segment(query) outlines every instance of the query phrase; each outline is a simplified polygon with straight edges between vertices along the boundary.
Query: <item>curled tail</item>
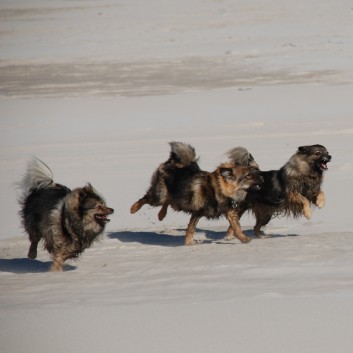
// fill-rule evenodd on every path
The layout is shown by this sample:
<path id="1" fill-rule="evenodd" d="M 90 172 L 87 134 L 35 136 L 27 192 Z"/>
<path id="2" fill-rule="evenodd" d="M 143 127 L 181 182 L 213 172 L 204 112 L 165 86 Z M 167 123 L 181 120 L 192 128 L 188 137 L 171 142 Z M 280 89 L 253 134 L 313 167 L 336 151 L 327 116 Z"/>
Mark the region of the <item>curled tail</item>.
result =
<path id="1" fill-rule="evenodd" d="M 259 168 L 259 166 L 256 162 L 253 157 L 247 149 L 243 147 L 236 147 L 227 152 L 227 155 L 230 161 L 236 165 L 241 166 L 247 166 L 252 167 Z"/>
<path id="2" fill-rule="evenodd" d="M 27 167 L 26 172 L 22 179 L 18 184 L 18 187 L 21 191 L 20 202 L 26 198 L 34 189 L 39 189 L 50 186 L 50 185 L 54 184 L 53 179 L 53 174 L 49 167 L 46 164 L 36 157 L 33 157 L 31 161 L 28 163 Z"/>
<path id="3" fill-rule="evenodd" d="M 169 143 L 171 149 L 169 159 L 165 162 L 160 164 L 153 174 L 151 179 L 150 186 L 145 195 L 137 201 L 131 206 L 130 211 L 133 214 L 137 212 L 143 205 L 148 204 L 155 207 L 158 206 L 163 206 L 158 215 L 160 221 L 164 219 L 166 215 L 169 203 L 168 200 L 168 189 L 166 183 L 166 179 L 173 179 L 175 171 L 184 168 L 190 168 L 194 171 L 199 170 L 195 150 L 192 146 L 181 142 L 173 142 L 175 141 Z"/>
<path id="4" fill-rule="evenodd" d="M 177 167 L 181 168 L 186 167 L 193 163 L 197 163 L 198 159 L 196 156 L 195 150 L 191 145 L 180 142 L 170 142 L 171 151 L 169 160 Z"/>

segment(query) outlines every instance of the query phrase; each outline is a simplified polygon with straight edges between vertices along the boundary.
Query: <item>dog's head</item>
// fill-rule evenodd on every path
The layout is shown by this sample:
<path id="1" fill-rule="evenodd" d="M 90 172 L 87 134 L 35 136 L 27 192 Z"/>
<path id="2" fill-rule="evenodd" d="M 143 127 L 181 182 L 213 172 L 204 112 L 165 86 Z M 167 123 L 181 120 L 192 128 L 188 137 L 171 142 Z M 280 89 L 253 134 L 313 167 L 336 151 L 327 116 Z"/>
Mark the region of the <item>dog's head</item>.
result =
<path id="1" fill-rule="evenodd" d="M 254 167 L 249 167 L 239 166 L 241 167 L 236 167 L 234 172 L 237 180 L 238 185 L 240 190 L 250 190 L 248 189 L 259 190 L 261 187 L 261 185 L 264 181 L 263 177 L 260 174 L 260 172 L 258 168 Z"/>
<path id="2" fill-rule="evenodd" d="M 237 166 L 228 163 L 220 166 L 219 169 L 220 177 L 221 175 L 223 181 L 223 185 L 222 190 L 226 197 L 230 197 L 238 201 L 246 197 L 246 192 L 251 189 L 255 190 L 259 190 L 264 180 L 260 174 L 259 169 L 255 168 L 256 167 Z"/>
<path id="3" fill-rule="evenodd" d="M 316 145 L 302 146 L 298 148 L 298 150 L 297 154 L 305 159 L 310 166 L 315 169 L 321 172 L 322 172 L 328 169 L 327 163 L 330 162 L 330 161 L 332 157 L 324 146 L 317 144 Z"/>
<path id="4" fill-rule="evenodd" d="M 102 196 L 93 188 L 91 184 L 89 184 L 84 187 L 73 190 L 71 194 L 67 196 L 65 204 L 68 211 L 72 214 L 72 218 L 76 223 L 80 223 L 85 233 L 90 233 L 92 236 L 97 235 L 103 231 L 106 225 L 110 220 L 108 216 L 114 213 L 114 209 L 107 206 Z"/>

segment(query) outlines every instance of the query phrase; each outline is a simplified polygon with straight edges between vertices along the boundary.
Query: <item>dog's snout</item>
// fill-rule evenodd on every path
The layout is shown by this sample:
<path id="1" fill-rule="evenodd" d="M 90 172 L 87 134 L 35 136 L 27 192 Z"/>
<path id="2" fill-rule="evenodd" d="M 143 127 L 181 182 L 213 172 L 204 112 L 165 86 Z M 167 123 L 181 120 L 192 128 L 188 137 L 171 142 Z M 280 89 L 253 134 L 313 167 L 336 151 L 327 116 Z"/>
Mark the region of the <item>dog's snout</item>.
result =
<path id="1" fill-rule="evenodd" d="M 323 159 L 325 159 L 323 160 L 327 162 L 331 161 L 332 156 L 328 154 L 326 155 L 325 155 Z"/>

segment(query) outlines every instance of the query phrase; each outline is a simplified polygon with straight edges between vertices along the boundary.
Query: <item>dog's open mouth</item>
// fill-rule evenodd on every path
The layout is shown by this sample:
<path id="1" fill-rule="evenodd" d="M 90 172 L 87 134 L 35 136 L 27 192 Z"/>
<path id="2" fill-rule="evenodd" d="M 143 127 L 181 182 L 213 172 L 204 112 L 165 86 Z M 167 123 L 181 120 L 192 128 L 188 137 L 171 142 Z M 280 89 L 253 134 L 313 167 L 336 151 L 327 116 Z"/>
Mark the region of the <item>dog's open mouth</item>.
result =
<path id="1" fill-rule="evenodd" d="M 109 220 L 108 215 L 102 214 L 95 214 L 95 218 L 98 223 L 103 223 L 101 222 L 105 223 L 110 222 L 110 218 Z"/>
<path id="2" fill-rule="evenodd" d="M 318 162 L 319 166 L 321 170 L 327 170 L 328 168 L 327 163 L 329 162 L 327 161 L 322 160 Z"/>

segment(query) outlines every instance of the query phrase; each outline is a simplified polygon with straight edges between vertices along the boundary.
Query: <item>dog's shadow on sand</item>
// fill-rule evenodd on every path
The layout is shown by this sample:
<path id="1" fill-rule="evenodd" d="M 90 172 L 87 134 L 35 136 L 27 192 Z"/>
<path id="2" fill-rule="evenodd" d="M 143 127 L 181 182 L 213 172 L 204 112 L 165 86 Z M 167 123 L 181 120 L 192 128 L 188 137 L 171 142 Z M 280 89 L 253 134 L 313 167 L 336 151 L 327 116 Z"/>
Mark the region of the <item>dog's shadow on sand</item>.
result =
<path id="1" fill-rule="evenodd" d="M 175 229 L 179 233 L 178 235 L 163 233 L 143 231 L 130 231 L 112 232 L 107 235 L 110 239 L 116 239 L 124 243 L 139 243 L 145 245 L 154 245 L 172 247 L 184 246 L 184 242 L 186 229 Z M 236 245 L 241 243 L 238 240 L 232 241 L 225 240 L 226 232 L 224 231 L 214 231 L 202 229 L 197 229 L 194 238 L 195 241 L 204 244 L 211 244 L 209 243 Z M 257 240 L 252 230 L 245 230 L 243 234 Z M 288 235 L 271 234 L 270 238 L 276 238 L 285 237 Z"/>
<path id="2" fill-rule="evenodd" d="M 154 245 L 170 247 L 175 247 L 184 245 L 184 236 L 178 235 L 172 235 L 164 233 L 151 232 L 139 231 L 123 231 L 119 232 L 112 232 L 107 235 L 110 239 L 116 239 L 124 243 L 139 243 L 145 245 Z"/>
<path id="3" fill-rule="evenodd" d="M 28 258 L 14 258 L 12 259 L 0 259 L 0 272 L 8 272 L 16 274 L 36 273 L 40 273 L 49 272 L 51 267 L 52 261 L 46 261 L 32 260 Z M 71 265 L 65 264 L 63 267 L 63 271 L 71 271 L 77 268 Z"/>
<path id="4" fill-rule="evenodd" d="M 106 235 L 111 239 L 116 239 L 124 243 L 139 243 L 145 245 L 153 245 L 171 247 L 185 246 L 184 244 L 186 229 L 175 229 L 179 233 L 178 235 L 163 233 L 143 231 L 129 231 L 111 232 Z M 239 240 L 231 241 L 225 240 L 226 232 L 224 231 L 214 231 L 202 229 L 197 229 L 194 238 L 195 241 L 203 244 L 209 244 L 213 243 L 217 244 L 236 245 L 240 244 Z M 268 238 L 271 239 L 281 238 L 289 236 L 299 236 L 296 234 L 270 234 Z M 258 239 L 254 234 L 253 230 L 249 229 L 244 231 L 244 234 L 254 239 Z"/>

